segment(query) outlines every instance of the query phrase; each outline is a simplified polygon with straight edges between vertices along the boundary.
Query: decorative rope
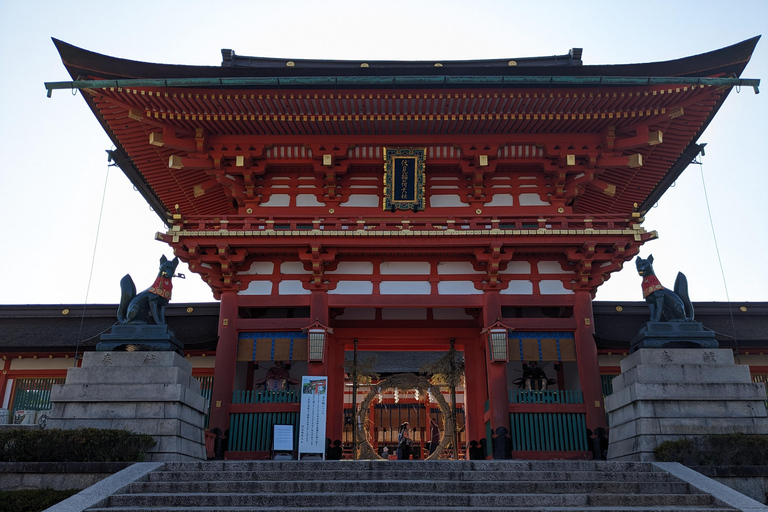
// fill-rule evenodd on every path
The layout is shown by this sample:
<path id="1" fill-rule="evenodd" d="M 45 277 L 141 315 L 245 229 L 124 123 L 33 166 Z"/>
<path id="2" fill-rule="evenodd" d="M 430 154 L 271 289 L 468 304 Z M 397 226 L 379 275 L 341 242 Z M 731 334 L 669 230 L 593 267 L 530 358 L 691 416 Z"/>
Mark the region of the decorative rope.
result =
<path id="1" fill-rule="evenodd" d="M 371 403 L 376 397 L 380 390 L 387 390 L 396 388 L 409 389 L 415 389 L 421 393 L 431 394 L 436 400 L 443 414 L 444 420 L 444 430 L 438 446 L 432 454 L 424 460 L 438 460 L 453 438 L 456 423 L 453 411 L 442 395 L 438 386 L 431 383 L 426 377 L 409 373 L 407 374 L 397 374 L 381 381 L 374 387 L 372 387 L 362 402 L 356 416 L 357 439 L 363 439 L 359 443 L 359 454 L 358 459 L 377 460 L 383 459 L 375 451 L 369 441 L 369 408 Z"/>

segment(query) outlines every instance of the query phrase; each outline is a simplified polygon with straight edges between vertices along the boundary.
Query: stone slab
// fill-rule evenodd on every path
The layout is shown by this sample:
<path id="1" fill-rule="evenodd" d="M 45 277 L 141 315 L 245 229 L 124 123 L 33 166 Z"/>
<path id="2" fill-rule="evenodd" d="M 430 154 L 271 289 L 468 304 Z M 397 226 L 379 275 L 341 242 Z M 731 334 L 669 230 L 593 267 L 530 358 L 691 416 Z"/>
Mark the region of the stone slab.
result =
<path id="1" fill-rule="evenodd" d="M 640 364 L 645 364 L 653 366 L 687 365 L 724 366 L 730 366 L 734 364 L 733 352 L 729 349 L 671 349 L 647 349 L 639 350 L 630 354 L 620 362 L 621 371 L 623 373 Z"/>
<path id="2" fill-rule="evenodd" d="M 637 400 L 665 401 L 674 400 L 732 400 L 765 401 L 766 396 L 764 392 L 764 388 L 751 382 L 743 383 L 725 383 L 721 384 L 711 383 L 636 383 L 630 386 L 617 390 L 605 400 L 607 412 Z"/>
<path id="3" fill-rule="evenodd" d="M 144 477 L 149 473 L 162 467 L 163 462 L 148 462 L 135 464 L 115 474 L 108 477 L 59 503 L 48 508 L 45 512 L 80 512 L 105 502 L 108 497 L 124 489 L 134 482 Z"/>
<path id="4" fill-rule="evenodd" d="M 192 370 L 192 365 L 185 358 L 174 352 L 110 352 L 109 353 L 88 351 L 83 354 L 82 368 L 107 366 L 114 367 L 126 366 L 135 367 L 147 366 L 156 367 L 177 367 L 186 372 L 191 374 Z"/>
<path id="5" fill-rule="evenodd" d="M 764 512 L 768 509 L 765 505 L 746 496 L 712 479 L 678 463 L 668 463 L 654 462 L 655 466 L 686 482 L 693 487 L 704 493 L 710 494 L 719 502 L 725 505 L 732 507 L 741 512 Z"/>
<path id="6" fill-rule="evenodd" d="M 617 376 L 612 381 L 613 390 L 620 389 L 636 382 L 643 383 L 738 383 L 751 381 L 749 367 L 745 365 L 718 366 L 715 372 L 711 365 L 694 364 L 657 366 L 646 364 L 640 364 Z"/>
<path id="7" fill-rule="evenodd" d="M 157 384 L 126 384 L 76 385 L 53 386 L 51 392 L 51 402 L 58 402 L 179 402 L 204 413 L 207 402 L 198 392 L 180 384 L 171 384 L 167 385 Z"/>
<path id="8" fill-rule="evenodd" d="M 148 384 L 165 384 L 174 383 L 188 385 L 190 381 L 190 374 L 177 367 L 152 367 L 148 366 L 134 367 L 104 367 L 76 368 L 80 371 L 67 372 L 66 384 L 108 384 L 118 382 L 142 382 Z"/>

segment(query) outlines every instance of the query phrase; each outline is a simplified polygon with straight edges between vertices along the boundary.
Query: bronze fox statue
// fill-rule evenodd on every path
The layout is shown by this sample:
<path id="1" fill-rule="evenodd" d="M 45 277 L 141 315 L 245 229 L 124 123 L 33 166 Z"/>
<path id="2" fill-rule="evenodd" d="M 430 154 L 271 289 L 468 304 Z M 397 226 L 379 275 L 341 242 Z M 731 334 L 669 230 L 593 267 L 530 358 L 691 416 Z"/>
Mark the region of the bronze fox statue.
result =
<path id="1" fill-rule="evenodd" d="M 636 258 L 636 265 L 639 276 L 643 276 L 642 286 L 644 297 L 649 306 L 651 317 L 651 322 L 667 321 L 680 322 L 688 322 L 694 320 L 694 310 L 689 298 L 687 280 L 684 274 L 679 272 L 675 281 L 674 292 L 663 287 L 656 276 L 652 266 L 653 256 L 649 255 L 648 259 Z"/>
<path id="2" fill-rule="evenodd" d="M 119 324 L 147 324 L 151 317 L 157 325 L 166 325 L 165 309 L 171 297 L 172 285 L 171 281 L 172 277 L 185 277 L 180 274 L 175 276 L 174 273 L 179 263 L 178 256 L 169 261 L 164 254 L 160 260 L 160 266 L 158 275 L 154 283 L 147 289 L 137 294 L 131 275 L 127 274 L 120 280 L 121 292 L 121 299 L 118 309 L 117 317 Z"/>

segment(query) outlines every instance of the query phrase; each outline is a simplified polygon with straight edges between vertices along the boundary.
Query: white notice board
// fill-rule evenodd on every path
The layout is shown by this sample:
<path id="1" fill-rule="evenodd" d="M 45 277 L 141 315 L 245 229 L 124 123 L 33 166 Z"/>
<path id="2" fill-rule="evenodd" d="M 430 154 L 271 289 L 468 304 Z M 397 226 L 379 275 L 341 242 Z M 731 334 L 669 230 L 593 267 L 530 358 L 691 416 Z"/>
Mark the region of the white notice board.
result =
<path id="1" fill-rule="evenodd" d="M 327 396 L 328 376 L 302 376 L 302 382 L 299 435 L 299 460 L 302 454 L 322 454 L 322 458 L 325 459 L 325 441 Z"/>
<path id="2" fill-rule="evenodd" d="M 273 451 L 288 451 L 293 452 L 294 448 L 293 443 L 293 425 L 283 425 L 275 424 L 273 431 Z"/>

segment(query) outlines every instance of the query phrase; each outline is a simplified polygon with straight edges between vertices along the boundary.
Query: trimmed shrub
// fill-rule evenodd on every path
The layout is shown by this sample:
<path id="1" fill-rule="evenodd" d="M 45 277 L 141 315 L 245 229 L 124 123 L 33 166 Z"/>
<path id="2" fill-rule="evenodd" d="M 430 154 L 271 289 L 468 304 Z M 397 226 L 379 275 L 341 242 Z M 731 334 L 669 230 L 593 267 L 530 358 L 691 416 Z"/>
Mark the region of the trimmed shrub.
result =
<path id="1" fill-rule="evenodd" d="M 761 466 L 768 465 L 768 436 L 762 435 L 749 435 L 741 433 L 736 434 L 714 435 L 691 439 L 683 439 L 663 442 L 654 450 L 657 460 L 663 462 L 678 462 L 687 466 Z"/>
<path id="2" fill-rule="evenodd" d="M 41 489 L 39 490 L 30 490 L 0 491 L 0 512 L 40 512 L 73 495 L 80 491 L 76 489 L 64 490 Z"/>
<path id="3" fill-rule="evenodd" d="M 150 435 L 134 433 L 126 430 L 83 428 L 70 430 L 54 429 L 35 430 L 19 429 L 0 430 L 0 461 L 5 462 L 138 462 L 144 460 L 145 453 L 157 443 Z"/>

